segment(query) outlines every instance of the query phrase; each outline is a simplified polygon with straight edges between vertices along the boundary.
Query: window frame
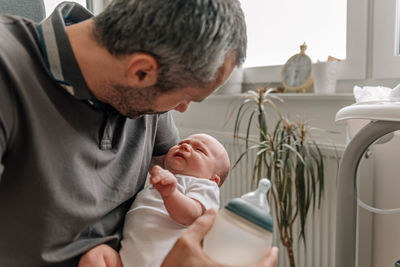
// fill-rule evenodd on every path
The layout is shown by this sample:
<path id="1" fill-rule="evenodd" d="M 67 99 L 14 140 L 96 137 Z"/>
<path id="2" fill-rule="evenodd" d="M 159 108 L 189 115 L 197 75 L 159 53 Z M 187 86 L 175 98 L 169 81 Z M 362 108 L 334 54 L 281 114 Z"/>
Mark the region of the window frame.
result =
<path id="1" fill-rule="evenodd" d="M 47 2 L 46 4 L 46 0 L 43 0 L 43 2 L 45 9 L 45 14 L 46 18 L 52 14 L 53 10 L 47 10 L 47 8 L 46 8 L 48 4 Z M 86 8 L 90 10 L 93 10 L 91 9 L 90 8 L 90 4 L 94 1 L 98 1 L 96 0 L 87 0 L 85 1 L 86 3 Z M 62 2 L 66 0 L 60 0 L 60 1 L 57 5 L 62 3 Z M 48 11 L 50 12 L 47 12 Z"/>
<path id="2" fill-rule="evenodd" d="M 87 6 L 90 11 L 95 15 L 99 14 L 111 1 L 112 0 L 87 0 Z"/>
<path id="3" fill-rule="evenodd" d="M 362 0 L 349 0 L 347 1 L 346 52 L 346 59 L 340 62 L 338 77 L 339 80 L 346 80 L 365 79 L 367 76 L 367 57 L 368 23 L 368 1 Z M 262 83 L 281 82 L 281 72 L 283 65 L 272 66 L 250 67 L 244 69 L 244 83 Z"/>
<path id="4" fill-rule="evenodd" d="M 374 21 L 373 28 L 373 54 L 372 58 L 373 62 L 372 69 L 372 77 L 375 79 L 384 79 L 399 78 L 400 76 L 399 72 L 400 66 L 400 55 L 395 53 L 399 51 L 399 36 L 396 37 L 396 33 L 400 35 L 399 19 L 400 14 L 395 15 L 399 11 L 400 0 L 390 0 L 380 1 L 374 0 L 373 17 Z"/>

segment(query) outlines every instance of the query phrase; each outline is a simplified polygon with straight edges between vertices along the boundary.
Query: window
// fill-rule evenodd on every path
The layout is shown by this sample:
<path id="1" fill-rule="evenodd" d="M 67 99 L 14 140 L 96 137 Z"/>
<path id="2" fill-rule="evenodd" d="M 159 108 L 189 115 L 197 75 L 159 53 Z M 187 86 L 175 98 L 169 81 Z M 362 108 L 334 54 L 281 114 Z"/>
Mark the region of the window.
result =
<path id="1" fill-rule="evenodd" d="M 44 2 L 46 13 L 46 17 L 50 15 L 58 4 L 65 1 L 66 0 L 44 0 Z M 86 0 L 72 0 L 75 2 L 80 4 L 85 7 L 87 7 L 87 5 Z"/>
<path id="2" fill-rule="evenodd" d="M 374 79 L 396 78 L 400 78 L 400 58 L 399 47 L 400 29 L 399 25 L 400 17 L 400 0 L 386 0 L 384 1 L 375 1 L 374 10 L 373 44 L 373 62 L 372 75 Z"/>
<path id="3" fill-rule="evenodd" d="M 338 79 L 343 80 L 362 80 L 367 78 L 367 55 L 370 69 L 370 78 L 377 79 L 388 79 L 399 78 L 400 60 L 400 0 L 333 0 L 281 0 L 277 1 L 261 0 L 240 0 L 248 20 L 249 44 L 248 59 L 245 64 L 244 79 L 245 83 L 281 82 L 280 74 L 283 63 L 292 55 L 299 52 L 299 45 L 306 41 L 308 48 L 306 52 L 313 60 L 325 60 L 328 55 L 343 59 L 340 64 Z M 98 14 L 111 0 L 74 0 L 89 8 L 94 14 Z M 44 0 L 48 16 L 56 5 L 64 0 Z M 323 37 L 319 41 L 315 36 Z M 315 26 L 324 25 L 320 29 Z M 283 39 L 291 36 L 291 40 Z"/>
<path id="4" fill-rule="evenodd" d="M 243 67 L 248 67 L 272 65 L 283 65 L 289 57 L 296 53 L 300 52 L 299 46 L 305 42 L 308 47 L 306 54 L 311 58 L 313 62 L 321 61 L 325 61 L 329 55 L 342 59 L 346 59 L 346 22 L 347 0 L 283 0 L 277 1 L 255 0 L 241 0 L 241 4 L 246 16 L 246 21 L 248 29 L 248 55 Z"/>
<path id="5" fill-rule="evenodd" d="M 400 55 L 400 0 L 398 0 L 397 3 L 397 11 L 396 18 L 397 22 L 396 27 L 397 25 L 396 32 L 397 36 L 396 40 L 396 44 L 397 52 L 396 50 L 397 55 Z"/>
<path id="6" fill-rule="evenodd" d="M 281 69 L 286 60 L 292 55 L 299 52 L 299 46 L 305 41 L 308 46 L 307 54 L 314 60 L 326 60 L 328 55 L 345 59 L 340 62 L 340 70 L 338 74 L 338 79 L 366 79 L 367 70 L 367 41 L 368 19 L 368 1 L 362 0 L 337 0 L 333 1 L 327 0 L 321 0 L 317 1 L 309 0 L 301 0 L 259 1 L 268 3 L 277 2 L 274 5 L 280 8 L 276 13 L 281 13 L 280 17 L 270 14 L 275 12 L 262 9 L 262 12 L 258 11 L 260 15 L 250 18 L 247 13 L 247 9 L 253 5 L 251 2 L 259 0 L 241 0 L 246 16 L 250 20 L 254 20 L 253 24 L 260 29 L 268 27 L 276 27 L 275 34 L 271 34 L 266 41 L 262 41 L 268 47 L 269 43 L 273 43 L 275 48 L 267 49 L 266 53 L 273 54 L 281 50 L 283 54 L 280 59 L 273 59 L 271 64 L 276 66 L 268 66 L 268 63 L 262 65 L 257 63 L 258 67 L 249 67 L 245 68 L 244 77 L 244 83 L 251 83 L 279 82 Z M 327 39 L 324 31 L 324 27 L 334 36 L 336 44 L 330 47 L 326 44 L 334 41 L 327 42 L 314 37 L 322 34 L 322 39 Z M 271 21 L 266 25 L 256 24 L 260 16 L 265 17 L 264 19 L 268 21 L 268 16 L 274 17 L 279 22 Z M 297 38 L 290 41 L 281 41 L 283 35 L 288 35 L 292 37 Z M 323 22 L 322 28 L 317 28 L 318 24 Z M 253 52 L 249 50 L 249 60 L 250 60 Z M 287 48 L 286 42 L 290 43 L 291 48 Z M 299 21 L 306 26 L 299 27 Z M 255 30 L 249 29 L 249 36 Z M 303 31 L 299 35 L 297 27 Z M 253 44 L 249 43 L 249 49 L 252 49 Z M 248 42 L 252 42 L 251 35 Z M 289 22 L 290 19 L 294 19 L 294 21 Z M 281 2 L 285 2 L 282 7 Z M 300 7 L 304 10 L 300 12 Z M 336 50 L 331 50 L 334 46 Z M 306 38 L 313 41 L 309 42 Z M 291 51 L 283 50 L 287 49 Z"/>
<path id="7" fill-rule="evenodd" d="M 96 15 L 100 13 L 112 0 L 88 0 L 88 8 Z"/>

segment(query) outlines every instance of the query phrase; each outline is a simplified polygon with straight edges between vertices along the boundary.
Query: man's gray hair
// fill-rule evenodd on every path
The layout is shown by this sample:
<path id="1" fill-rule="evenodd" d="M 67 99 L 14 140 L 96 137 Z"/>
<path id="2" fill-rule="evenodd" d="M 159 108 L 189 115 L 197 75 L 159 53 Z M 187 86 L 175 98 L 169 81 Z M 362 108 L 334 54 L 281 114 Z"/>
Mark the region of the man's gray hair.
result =
<path id="1" fill-rule="evenodd" d="M 238 0 L 113 0 L 102 13 L 94 18 L 95 24 L 94 36 L 96 40 L 115 56 L 127 55 L 137 52 L 147 53 L 155 57 L 158 62 L 160 70 L 158 85 L 165 90 L 193 85 L 204 87 L 214 79 L 219 67 L 223 64 L 226 55 L 231 54 L 235 55 L 236 66 L 240 66 L 245 59 L 247 42 L 245 21 L 243 13 Z"/>

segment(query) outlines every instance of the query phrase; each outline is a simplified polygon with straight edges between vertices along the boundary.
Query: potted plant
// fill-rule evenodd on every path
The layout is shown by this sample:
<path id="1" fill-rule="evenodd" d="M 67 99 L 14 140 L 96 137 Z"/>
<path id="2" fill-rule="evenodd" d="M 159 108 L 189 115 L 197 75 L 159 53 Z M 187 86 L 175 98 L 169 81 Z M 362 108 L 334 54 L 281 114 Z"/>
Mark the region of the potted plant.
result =
<path id="1" fill-rule="evenodd" d="M 236 142 L 245 142 L 245 149 L 234 164 L 233 169 L 248 153 L 257 153 L 253 166 L 253 183 L 256 184 L 261 178 L 266 177 L 271 180 L 271 189 L 268 197 L 274 209 L 275 225 L 275 231 L 279 231 L 280 240 L 286 249 L 291 267 L 295 267 L 295 259 L 293 249 L 293 242 L 296 237 L 305 240 L 305 223 L 310 210 L 314 210 L 318 204 L 319 208 L 324 189 L 324 166 L 323 157 L 318 146 L 311 136 L 309 126 L 298 117 L 298 121 L 290 121 L 282 115 L 274 101 L 283 101 L 273 93 L 273 89 L 262 88 L 254 91 L 249 91 L 237 107 L 234 126 L 234 138 Z M 266 105 L 270 105 L 275 116 L 275 124 L 271 126 L 273 119 L 271 114 L 267 113 Z M 293 227 L 298 219 L 300 224 L 300 232 L 295 234 Z M 256 138 L 252 137 L 251 132 L 252 128 L 257 130 Z M 244 135 L 239 134 L 244 127 Z M 249 118 L 243 128 L 245 119 Z M 231 115 L 235 114 L 234 110 Z"/>

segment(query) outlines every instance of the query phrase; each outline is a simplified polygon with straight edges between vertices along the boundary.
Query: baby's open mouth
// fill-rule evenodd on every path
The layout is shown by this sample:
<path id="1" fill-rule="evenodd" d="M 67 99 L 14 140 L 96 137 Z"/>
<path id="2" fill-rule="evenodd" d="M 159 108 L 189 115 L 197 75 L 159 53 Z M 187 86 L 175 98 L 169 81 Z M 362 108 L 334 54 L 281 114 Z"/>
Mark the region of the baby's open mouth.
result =
<path id="1" fill-rule="evenodd" d="M 185 157 L 184 153 L 178 152 L 177 151 L 174 155 L 174 157 L 179 157 L 185 159 Z"/>

